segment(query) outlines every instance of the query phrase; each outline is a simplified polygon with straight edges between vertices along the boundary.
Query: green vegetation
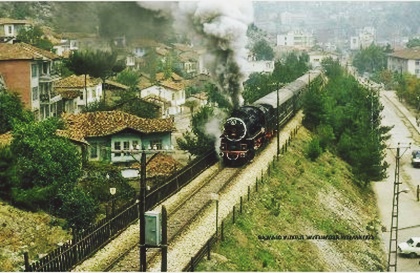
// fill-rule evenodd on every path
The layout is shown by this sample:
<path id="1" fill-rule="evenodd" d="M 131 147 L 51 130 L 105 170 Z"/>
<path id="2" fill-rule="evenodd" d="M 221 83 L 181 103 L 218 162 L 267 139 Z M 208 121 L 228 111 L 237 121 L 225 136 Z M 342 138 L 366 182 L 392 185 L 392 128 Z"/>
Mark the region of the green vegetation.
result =
<path id="1" fill-rule="evenodd" d="M 305 52 L 298 56 L 296 53 L 289 53 L 284 60 L 280 60 L 275 62 L 274 70 L 272 74 L 260 73 L 252 73 L 244 84 L 244 90 L 243 95 L 245 103 L 249 104 L 270 93 L 285 84 L 293 81 L 308 71 L 308 65 L 309 57 Z"/>
<path id="2" fill-rule="evenodd" d="M 374 194 L 370 187 L 361 190 L 353 181 L 355 177 L 351 174 L 350 166 L 329 152 L 325 152 L 314 162 L 307 159 L 305 149 L 313 137 L 309 131 L 302 127 L 284 155 L 271 166 L 270 177 L 266 177 L 259 185 L 258 192 L 252 192 L 250 201 L 244 203 L 243 214 L 237 215 L 236 223 L 232 225 L 230 217 L 225 220 L 225 240 L 218 243 L 212 248 L 212 260 L 203 259 L 195 271 L 366 271 L 385 271 L 386 258 L 382 248 L 378 216 Z M 266 235 L 294 236 L 327 235 L 373 235 L 375 240 L 317 240 L 303 239 L 281 240 L 263 240 L 258 237 Z"/>
<path id="3" fill-rule="evenodd" d="M 396 88 L 396 93 L 399 98 L 404 100 L 410 105 L 416 108 L 418 112 L 420 109 L 420 79 L 418 79 L 415 75 L 411 75 L 407 73 L 405 73 L 401 75 L 400 74 L 396 75 L 395 79 L 396 78 L 398 82 L 398 84 Z"/>
<path id="4" fill-rule="evenodd" d="M 206 126 L 211 120 L 215 121 L 212 127 L 208 129 L 217 130 L 217 126 L 219 126 L 219 118 L 217 118 L 217 113 L 215 108 L 209 106 L 201 107 L 199 111 L 192 115 L 191 125 L 192 129 L 184 133 L 182 138 L 177 138 L 176 140 L 180 150 L 188 150 L 190 154 L 194 155 L 198 155 L 202 154 L 206 152 L 210 149 L 214 147 L 214 144 L 218 136 L 209 134 L 207 129 Z"/>
<path id="5" fill-rule="evenodd" d="M 17 93 L 6 92 L 0 91 L 0 134 L 3 134 L 13 129 L 13 124 L 16 122 L 27 122 L 34 121 L 33 114 L 29 110 L 25 109 L 22 101 L 20 97 Z"/>
<path id="6" fill-rule="evenodd" d="M 53 49 L 53 43 L 46 38 L 40 26 L 36 26 L 32 27 L 27 28 L 29 29 L 22 28 L 19 32 L 17 36 L 17 39 L 23 42 L 30 44 L 34 46 L 45 50 L 50 51 Z"/>
<path id="7" fill-rule="evenodd" d="M 373 73 L 386 69 L 387 65 L 387 53 L 394 52 L 389 44 L 383 47 L 375 45 L 376 44 L 371 44 L 369 47 L 362 49 L 356 53 L 353 59 L 353 64 L 357 69 L 359 73 L 363 74 L 364 72 Z"/>
<path id="8" fill-rule="evenodd" d="M 383 108 L 379 101 L 379 94 L 362 86 L 351 76 L 345 74 L 338 62 L 328 58 L 323 64 L 329 82 L 321 88 L 313 86 L 305 93 L 303 101 L 303 109 L 305 116 L 302 124 L 307 128 L 318 133 L 322 150 L 329 150 L 338 155 L 352 166 L 353 173 L 358 182 L 366 184 L 371 181 L 380 181 L 385 177 L 388 164 L 384 161 L 385 155 L 385 141 L 388 137 L 389 127 L 381 126 L 381 112 Z M 311 158 L 315 158 L 315 145 L 308 151 L 311 151 Z"/>

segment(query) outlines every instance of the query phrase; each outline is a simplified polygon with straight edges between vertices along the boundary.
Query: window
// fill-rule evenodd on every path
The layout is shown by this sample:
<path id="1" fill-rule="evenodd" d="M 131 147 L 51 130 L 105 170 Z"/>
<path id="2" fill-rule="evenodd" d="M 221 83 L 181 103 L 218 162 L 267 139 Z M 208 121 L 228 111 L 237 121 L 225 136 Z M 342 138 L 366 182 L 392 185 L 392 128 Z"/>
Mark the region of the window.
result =
<path id="1" fill-rule="evenodd" d="M 13 27 L 10 25 L 7 27 L 8 35 L 12 35 L 13 33 Z"/>
<path id="2" fill-rule="evenodd" d="M 158 140 L 152 140 L 150 143 L 152 149 L 157 150 L 162 150 L 162 140 L 160 139 L 156 139 Z"/>
<path id="3" fill-rule="evenodd" d="M 37 66 L 36 64 L 32 64 L 31 66 L 32 78 L 36 78 L 38 76 L 38 72 L 36 71 L 38 71 Z"/>
<path id="4" fill-rule="evenodd" d="M 90 147 L 90 158 L 93 159 L 98 158 L 98 144 L 96 143 L 92 143 Z"/>
<path id="5" fill-rule="evenodd" d="M 33 87 L 32 90 L 32 100 L 34 101 L 38 100 L 38 87 Z"/>
<path id="6" fill-rule="evenodd" d="M 135 150 L 139 149 L 138 144 L 139 146 L 139 142 L 136 140 L 134 140 L 132 141 L 133 149 L 137 149 Z"/>
<path id="7" fill-rule="evenodd" d="M 117 141 L 115 142 L 114 143 L 114 150 L 121 150 L 121 142 Z M 117 157 L 121 156 L 121 153 L 115 153 L 114 156 Z"/>
<path id="8" fill-rule="evenodd" d="M 129 150 L 130 148 L 130 142 L 128 141 L 124 141 L 123 144 L 123 150 Z"/>

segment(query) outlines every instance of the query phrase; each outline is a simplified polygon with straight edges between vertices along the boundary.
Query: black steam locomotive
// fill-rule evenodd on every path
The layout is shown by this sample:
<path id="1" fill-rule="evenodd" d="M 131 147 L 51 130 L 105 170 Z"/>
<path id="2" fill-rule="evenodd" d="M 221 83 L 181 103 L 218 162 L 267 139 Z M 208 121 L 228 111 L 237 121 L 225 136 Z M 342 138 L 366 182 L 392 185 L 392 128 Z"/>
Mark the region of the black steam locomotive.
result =
<path id="1" fill-rule="evenodd" d="M 278 113 L 278 118 L 279 128 L 285 124 L 296 113 L 299 108 L 299 100 L 302 93 L 310 83 L 321 75 L 321 70 L 312 70 L 293 82 L 261 98 L 252 104 L 240 107 L 232 112 L 231 117 L 227 119 L 224 125 L 224 131 L 221 136 L 220 153 L 224 164 L 232 166 L 245 163 L 254 158 L 255 152 L 271 139 L 275 134 L 277 129 L 276 126 L 277 121 L 276 117 L 277 109 L 277 105 L 279 106 Z"/>

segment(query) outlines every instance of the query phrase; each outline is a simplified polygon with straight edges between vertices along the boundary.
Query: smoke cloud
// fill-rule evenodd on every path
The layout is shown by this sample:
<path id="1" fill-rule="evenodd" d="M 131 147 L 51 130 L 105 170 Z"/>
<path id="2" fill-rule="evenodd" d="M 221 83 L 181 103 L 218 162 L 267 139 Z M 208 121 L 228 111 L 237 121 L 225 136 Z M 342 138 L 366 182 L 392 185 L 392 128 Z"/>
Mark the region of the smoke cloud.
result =
<path id="1" fill-rule="evenodd" d="M 249 24 L 253 22 L 253 9 L 251 1 L 211 1 L 168 2 L 138 2 L 139 5 L 145 8 L 159 12 L 160 16 L 166 17 L 171 16 L 174 20 L 174 27 L 179 33 L 186 34 L 195 45 L 201 45 L 206 48 L 205 65 L 209 70 L 212 77 L 218 85 L 219 90 L 226 96 L 235 109 L 243 104 L 242 92 L 246 73 L 242 70 L 243 64 L 246 60 L 246 53 L 245 46 L 247 42 L 246 32 Z"/>

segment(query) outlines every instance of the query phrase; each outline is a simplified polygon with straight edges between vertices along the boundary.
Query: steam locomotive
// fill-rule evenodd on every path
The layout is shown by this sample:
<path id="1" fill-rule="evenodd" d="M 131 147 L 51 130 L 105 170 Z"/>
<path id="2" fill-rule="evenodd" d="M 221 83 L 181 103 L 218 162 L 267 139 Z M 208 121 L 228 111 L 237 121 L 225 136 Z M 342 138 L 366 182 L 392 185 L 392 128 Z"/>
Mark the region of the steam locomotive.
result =
<path id="1" fill-rule="evenodd" d="M 235 166 L 243 164 L 253 159 L 257 150 L 261 148 L 266 143 L 276 134 L 276 130 L 285 124 L 288 120 L 292 118 L 299 108 L 301 95 L 309 85 L 309 83 L 321 76 L 322 71 L 317 69 L 310 71 L 293 82 L 259 99 L 250 105 L 246 105 L 234 110 L 229 118 L 224 122 L 224 130 L 221 136 L 220 152 L 224 165 L 229 166 Z M 277 122 L 276 114 L 278 109 L 278 126 L 276 126 Z"/>

